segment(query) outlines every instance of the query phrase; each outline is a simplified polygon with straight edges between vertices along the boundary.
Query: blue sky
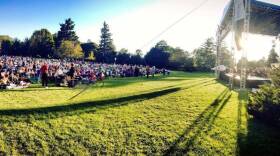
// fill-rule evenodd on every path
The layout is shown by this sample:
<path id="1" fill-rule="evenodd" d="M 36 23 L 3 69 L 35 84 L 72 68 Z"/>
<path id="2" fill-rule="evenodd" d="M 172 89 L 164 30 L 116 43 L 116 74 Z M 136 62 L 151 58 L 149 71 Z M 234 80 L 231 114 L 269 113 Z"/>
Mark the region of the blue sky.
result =
<path id="1" fill-rule="evenodd" d="M 113 35 L 113 39 L 117 49 L 126 48 L 131 52 L 135 52 L 136 49 L 142 48 L 143 52 L 146 52 L 160 40 L 165 40 L 171 45 L 175 47 L 180 47 L 190 52 L 201 45 L 208 37 L 215 37 L 216 31 L 221 19 L 225 7 L 229 0 L 210 0 L 199 9 L 183 20 L 161 36 L 156 40 L 144 47 L 144 45 L 168 26 L 188 12 L 199 5 L 203 0 L 0 0 L 0 35 L 9 35 L 14 38 L 24 39 L 26 37 L 30 37 L 34 31 L 42 28 L 46 28 L 52 33 L 56 33 L 59 29 L 59 23 L 63 23 L 66 18 L 72 18 L 76 25 L 75 29 L 80 41 L 85 42 L 89 39 L 98 43 L 100 38 L 100 31 L 103 21 L 107 22 Z M 256 60 L 268 55 L 268 53 L 271 48 L 273 38 L 265 36 L 258 36 L 252 35 L 250 38 L 248 57 L 251 60 Z M 280 5 L 280 0 L 261 0 L 275 4 Z M 230 46 L 230 40 L 226 41 Z"/>
<path id="2" fill-rule="evenodd" d="M 33 31 L 42 28 L 46 28 L 53 32 L 57 31 L 59 28 L 59 23 L 61 23 L 67 18 L 71 17 L 75 21 L 77 28 L 80 26 L 90 24 L 100 23 L 108 18 L 110 18 L 115 15 L 119 15 L 124 14 L 128 12 L 133 9 L 140 7 L 149 2 L 145 0 L 132 0 L 130 1 L 124 0 L 61 0 L 0 0 L 0 17 L 1 21 L 0 28 L 0 34 L 7 34 L 22 39 L 30 36 Z"/>

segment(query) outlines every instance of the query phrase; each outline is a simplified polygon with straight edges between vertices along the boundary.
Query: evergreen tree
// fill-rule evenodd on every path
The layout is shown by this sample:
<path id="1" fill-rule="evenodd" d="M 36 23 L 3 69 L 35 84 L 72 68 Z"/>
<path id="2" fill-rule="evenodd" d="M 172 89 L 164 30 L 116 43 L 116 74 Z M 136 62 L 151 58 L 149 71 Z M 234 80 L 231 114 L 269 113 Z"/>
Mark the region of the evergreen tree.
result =
<path id="1" fill-rule="evenodd" d="M 270 68 L 271 64 L 276 63 L 278 63 L 278 59 L 279 57 L 277 53 L 276 53 L 274 48 L 273 47 L 269 54 L 267 61 L 267 66 L 269 66 Z"/>
<path id="2" fill-rule="evenodd" d="M 116 55 L 115 50 L 115 46 L 114 48 L 112 37 L 111 39 L 112 34 L 110 32 L 108 24 L 105 21 L 103 24 L 103 28 L 101 30 L 101 38 L 99 46 L 99 52 L 101 56 L 101 60 L 100 61 L 108 63 L 113 63 Z"/>
<path id="3" fill-rule="evenodd" d="M 56 42 L 56 47 L 59 47 L 62 42 L 62 41 L 66 40 L 71 41 L 78 42 L 78 36 L 77 36 L 75 31 L 74 30 L 75 25 L 73 21 L 72 22 L 71 18 L 69 18 L 65 20 L 65 23 L 60 24 L 60 30 L 58 32 L 56 38 L 55 36 Z"/>
<path id="4" fill-rule="evenodd" d="M 212 38 L 210 38 L 206 40 L 206 41 L 200 48 L 195 50 L 194 53 L 194 65 L 198 70 L 205 71 L 210 71 L 215 65 L 216 56 L 215 53 L 215 46 Z"/>

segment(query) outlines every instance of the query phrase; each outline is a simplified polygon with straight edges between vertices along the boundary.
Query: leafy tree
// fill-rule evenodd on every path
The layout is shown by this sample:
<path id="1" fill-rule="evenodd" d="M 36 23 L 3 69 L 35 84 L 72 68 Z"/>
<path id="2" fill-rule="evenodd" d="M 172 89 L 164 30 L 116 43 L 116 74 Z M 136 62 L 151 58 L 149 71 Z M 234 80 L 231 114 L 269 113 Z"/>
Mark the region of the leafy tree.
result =
<path id="1" fill-rule="evenodd" d="M 255 117 L 267 123 L 269 123 L 275 125 L 280 126 L 280 75 L 280 68 L 274 68 L 276 69 L 272 69 L 271 76 L 272 81 L 272 85 L 265 85 L 261 86 L 259 90 L 255 93 L 253 93 L 250 95 L 248 107 L 248 112 Z"/>
<path id="2" fill-rule="evenodd" d="M 130 62 L 132 62 L 129 64 L 139 65 L 143 65 L 145 61 L 144 60 L 142 56 L 143 55 L 141 50 L 137 49 L 134 55 L 133 53 L 130 58 Z"/>
<path id="3" fill-rule="evenodd" d="M 165 43 L 167 42 L 160 41 L 160 42 L 156 44 L 156 46 L 151 49 L 145 56 L 145 60 L 148 65 L 155 66 L 159 68 L 166 68 L 169 62 L 169 59 L 170 53 L 164 50 L 167 50 L 169 46 Z"/>
<path id="4" fill-rule="evenodd" d="M 85 58 L 89 57 L 90 55 L 94 55 L 95 57 L 95 55 L 98 51 L 98 45 L 96 43 L 89 41 L 87 43 L 83 43 L 82 42 L 81 47 L 84 53 Z"/>
<path id="5" fill-rule="evenodd" d="M 60 30 L 58 32 L 56 38 L 55 36 L 56 42 L 56 47 L 59 47 L 62 42 L 62 41 L 66 40 L 71 41 L 78 42 L 78 36 L 77 36 L 75 31 L 74 30 L 75 25 L 73 21 L 72 22 L 71 18 L 67 18 L 69 19 L 66 19 L 64 23 L 60 24 Z"/>
<path id="6" fill-rule="evenodd" d="M 54 55 L 54 42 L 52 34 L 46 29 L 40 29 L 42 30 L 38 30 L 33 33 L 30 39 L 30 48 L 32 56 L 49 57 L 55 56 Z"/>
<path id="7" fill-rule="evenodd" d="M 279 89 L 280 87 L 280 67 L 273 69 L 270 74 L 272 81 L 273 85 L 277 88 Z M 279 96 L 279 102 L 280 100 L 280 94 Z M 280 106 L 280 103 L 279 104 Z"/>
<path id="8" fill-rule="evenodd" d="M 143 58 L 139 55 L 134 55 L 136 54 L 130 56 L 130 64 L 135 65 L 143 65 L 144 63 Z"/>
<path id="9" fill-rule="evenodd" d="M 29 39 L 27 37 L 22 43 L 21 48 L 21 52 L 22 50 L 21 55 L 24 56 L 30 56 L 31 54 L 30 53 L 30 49 L 31 43 Z"/>
<path id="10" fill-rule="evenodd" d="M 0 35 L 0 43 L 3 41 L 9 40 L 10 42 L 12 39 L 10 36 L 6 35 Z"/>
<path id="11" fill-rule="evenodd" d="M 12 38 L 10 36 L 4 35 L 0 35 L 0 53 L 1 51 L 1 45 L 2 41 L 8 41 L 6 40 L 12 41 Z"/>
<path id="12" fill-rule="evenodd" d="M 116 63 L 121 64 L 129 64 L 130 62 L 131 55 L 128 53 L 128 50 L 123 48 L 123 49 L 120 50 L 117 54 L 116 59 Z"/>
<path id="13" fill-rule="evenodd" d="M 20 40 L 16 39 L 15 39 L 11 48 L 11 51 L 9 55 L 18 56 L 22 56 L 22 44 Z"/>
<path id="14" fill-rule="evenodd" d="M 278 59 L 279 57 L 274 48 L 273 47 L 269 54 L 267 61 L 267 66 L 271 67 L 269 66 L 274 63 L 278 63 Z"/>
<path id="15" fill-rule="evenodd" d="M 111 37 L 113 35 L 110 32 L 108 24 L 105 21 L 103 24 L 103 28 L 101 30 L 101 38 L 99 46 L 99 52 L 101 57 L 101 61 L 104 62 L 109 63 L 113 63 L 116 56 L 115 50 L 115 46 L 113 45 L 113 41 Z"/>
<path id="16" fill-rule="evenodd" d="M 13 42 L 10 40 L 5 40 L 1 42 L 1 55 L 10 55 L 12 48 Z"/>
<path id="17" fill-rule="evenodd" d="M 174 49 L 170 52 L 169 63 L 169 67 L 173 69 L 182 70 L 191 71 L 193 70 L 192 61 L 192 60 L 189 53 L 178 47 L 176 48 L 172 48 Z"/>
<path id="18" fill-rule="evenodd" d="M 137 54 L 135 55 L 142 57 L 143 55 L 143 54 L 142 50 L 138 49 L 137 49 L 135 53 Z"/>
<path id="19" fill-rule="evenodd" d="M 226 43 L 222 43 L 221 46 L 221 55 L 220 53 L 221 57 L 221 63 L 220 61 L 221 65 L 227 66 L 225 67 L 230 67 L 231 65 L 231 61 L 233 61 L 232 59 L 233 57 L 229 50 L 225 44 Z"/>
<path id="20" fill-rule="evenodd" d="M 60 58 L 65 58 L 63 57 L 70 58 L 82 58 L 84 56 L 83 53 L 82 49 L 79 43 L 76 43 L 72 41 L 66 41 L 68 40 L 64 41 L 63 41 L 58 49 L 57 54 Z"/>
<path id="21" fill-rule="evenodd" d="M 210 71 L 215 65 L 216 56 L 215 53 L 215 46 L 212 38 L 210 38 L 206 40 L 206 41 L 200 48 L 195 50 L 194 53 L 194 65 L 198 70 L 205 71 Z"/>

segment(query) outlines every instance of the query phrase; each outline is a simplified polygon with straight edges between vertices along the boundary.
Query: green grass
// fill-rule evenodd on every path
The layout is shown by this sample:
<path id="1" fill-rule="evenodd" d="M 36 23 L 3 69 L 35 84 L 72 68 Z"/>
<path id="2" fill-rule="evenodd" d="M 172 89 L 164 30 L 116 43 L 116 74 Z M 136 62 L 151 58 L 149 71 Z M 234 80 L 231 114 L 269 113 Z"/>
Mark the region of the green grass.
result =
<path id="1" fill-rule="evenodd" d="M 103 87 L 99 84 L 92 86 L 80 86 L 74 89 L 52 87 L 48 89 L 41 88 L 35 85 L 31 88 L 22 90 L 0 91 L 0 98 L 1 102 L 0 109 L 0 155 L 46 155 L 50 154 L 57 155 L 93 155 L 97 154 L 118 155 L 134 155 L 138 154 L 155 155 L 179 155 L 183 154 L 192 155 L 277 155 L 280 142 L 279 132 L 276 128 L 270 127 L 252 119 L 246 112 L 246 102 L 247 96 L 246 92 L 229 91 L 224 84 L 216 82 L 212 74 L 200 73 L 183 73 L 177 72 L 168 77 L 159 76 L 149 79 L 143 78 L 107 79 Z"/>

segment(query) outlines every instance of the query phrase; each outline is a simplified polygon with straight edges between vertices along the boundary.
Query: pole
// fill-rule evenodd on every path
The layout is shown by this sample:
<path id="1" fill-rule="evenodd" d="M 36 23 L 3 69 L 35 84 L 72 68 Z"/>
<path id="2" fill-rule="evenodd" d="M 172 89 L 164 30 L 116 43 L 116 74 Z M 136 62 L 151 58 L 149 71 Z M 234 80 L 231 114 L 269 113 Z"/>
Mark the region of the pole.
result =
<path id="1" fill-rule="evenodd" d="M 250 31 L 250 20 L 251 4 L 251 0 L 245 0 L 245 16 L 244 23 L 243 40 L 244 38 L 243 43 L 245 45 L 243 45 L 241 61 L 241 68 L 240 85 L 240 89 L 246 89 L 247 73 L 247 44 L 248 38 Z"/>
<path id="2" fill-rule="evenodd" d="M 219 65 L 220 67 L 221 60 L 221 56 L 220 52 L 221 48 L 221 36 L 220 27 L 217 33 L 217 42 L 216 40 L 217 44 L 217 51 L 216 58 L 217 56 L 216 61 L 216 66 L 215 73 L 216 79 L 219 79 L 220 77 L 220 71 L 218 69 Z"/>

